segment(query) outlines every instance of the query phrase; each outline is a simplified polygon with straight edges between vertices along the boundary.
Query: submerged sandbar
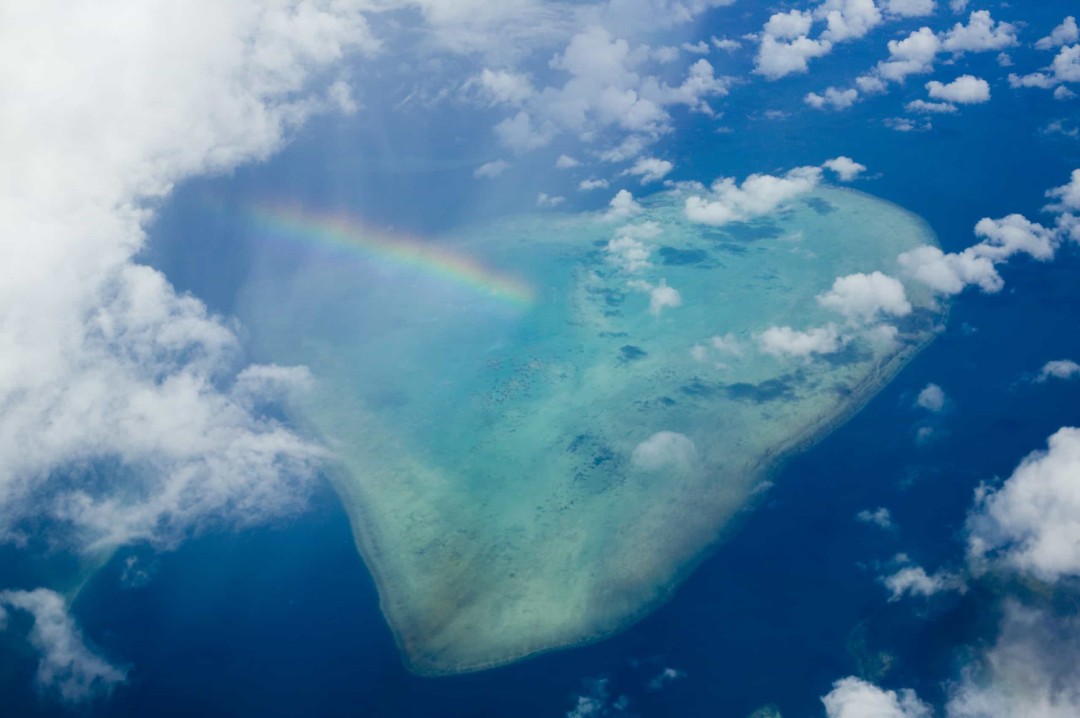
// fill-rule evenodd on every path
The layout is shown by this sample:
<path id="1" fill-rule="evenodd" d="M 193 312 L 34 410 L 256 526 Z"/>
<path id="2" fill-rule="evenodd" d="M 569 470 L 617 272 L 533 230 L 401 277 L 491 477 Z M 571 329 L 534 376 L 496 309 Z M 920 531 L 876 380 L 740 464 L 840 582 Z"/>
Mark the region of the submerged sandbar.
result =
<path id="1" fill-rule="evenodd" d="M 852 328 L 815 300 L 840 276 L 858 272 L 897 273 L 896 255 L 937 239 L 921 219 L 891 204 L 850 190 L 822 188 L 763 218 L 713 228 L 686 221 L 678 192 L 656 195 L 634 216 L 612 222 L 593 215 L 528 217 L 469 230 L 437 241 L 448 254 L 482 263 L 471 283 L 372 254 L 353 257 L 312 255 L 284 266 L 268 263 L 247 288 L 245 319 L 264 358 L 309 365 L 319 386 L 297 410 L 299 419 L 325 438 L 341 458 L 333 479 L 351 518 L 357 544 L 378 583 L 383 609 L 411 669 L 426 674 L 462 672 L 504 664 L 538 652 L 587 642 L 618 631 L 665 600 L 790 452 L 818 439 L 870 399 L 933 334 L 938 315 L 932 298 L 916 286 L 906 287 L 915 312 L 898 321 L 896 341 Z M 852 338 L 834 353 L 800 357 L 766 352 L 759 338 L 776 325 L 804 330 L 831 324 Z"/>

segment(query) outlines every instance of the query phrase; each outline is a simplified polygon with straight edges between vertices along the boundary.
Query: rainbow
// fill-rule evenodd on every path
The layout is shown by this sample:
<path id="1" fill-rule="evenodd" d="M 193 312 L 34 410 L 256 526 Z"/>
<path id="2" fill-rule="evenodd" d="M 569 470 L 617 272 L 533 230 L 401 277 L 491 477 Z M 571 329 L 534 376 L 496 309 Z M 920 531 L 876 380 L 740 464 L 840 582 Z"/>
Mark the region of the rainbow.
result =
<path id="1" fill-rule="evenodd" d="M 522 279 L 484 265 L 473 258 L 439 244 L 368 227 L 355 219 L 343 214 L 315 213 L 298 207 L 278 206 L 254 206 L 246 212 L 247 217 L 260 230 L 274 238 L 309 246 L 313 245 L 359 257 L 366 261 L 390 263 L 455 284 L 519 307 L 530 307 L 536 298 L 533 288 Z"/>

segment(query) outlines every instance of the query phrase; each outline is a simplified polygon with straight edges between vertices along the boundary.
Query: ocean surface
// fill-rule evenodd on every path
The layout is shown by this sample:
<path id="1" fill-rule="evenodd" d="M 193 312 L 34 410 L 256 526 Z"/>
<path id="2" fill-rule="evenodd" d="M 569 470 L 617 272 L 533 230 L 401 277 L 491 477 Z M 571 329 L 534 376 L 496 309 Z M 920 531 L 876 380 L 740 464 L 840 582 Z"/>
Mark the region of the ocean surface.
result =
<path id="1" fill-rule="evenodd" d="M 85 634 L 110 660 L 130 666 L 129 682 L 87 714 L 110 716 L 360 716 L 376 718 L 560 718 L 589 696 L 610 715 L 743 718 L 771 703 L 786 717 L 821 716 L 820 698 L 838 678 L 857 674 L 891 687 L 909 687 L 938 705 L 967 645 L 992 633 L 996 618 L 982 587 L 967 594 L 889 603 L 878 577 L 895 568 L 895 554 L 904 553 L 929 571 L 954 564 L 962 555 L 960 531 L 977 485 L 1003 478 L 1057 428 L 1079 422 L 1080 384 L 1033 385 L 1026 380 L 1050 359 L 1079 358 L 1080 257 L 1068 248 L 1051 265 L 1017 259 L 1002 271 L 1007 287 L 999 295 L 964 294 L 953 304 L 946 331 L 853 419 L 785 466 L 760 506 L 740 519 L 739 529 L 657 610 L 612 639 L 460 677 L 421 678 L 405 669 L 379 607 L 375 587 L 355 547 L 347 516 L 328 481 L 318 487 L 310 510 L 286 522 L 252 531 L 205 534 L 164 555 L 136 549 L 117 556 L 84 587 L 73 609 Z M 1041 131 L 1063 111 L 1046 93 L 997 92 L 992 103 L 939 119 L 928 133 L 896 133 L 879 122 L 886 110 L 920 94 L 918 84 L 837 115 L 802 110 L 803 83 L 755 83 L 731 95 L 722 122 L 697 116 L 665 146 L 683 180 L 783 170 L 845 154 L 870 167 L 870 177 L 855 186 L 924 217 L 948 252 L 971 245 L 976 220 L 1019 212 L 1037 219 L 1047 189 L 1063 184 L 1080 161 L 1080 142 Z M 185 185 L 159 212 L 146 260 L 219 312 L 235 316 L 259 250 L 230 217 L 208 208 L 208 198 L 231 205 L 286 199 L 310 206 L 343 208 L 372 222 L 419 234 L 533 210 L 534 197 L 557 181 L 546 166 L 510 190 L 478 191 L 470 174 L 482 151 L 434 165 L 424 157 L 454 157 L 453 145 L 404 149 L 410 128 L 387 129 L 380 138 L 343 120 L 315 122 L 274 160 L 230 175 Z M 70 714 L 32 691 L 35 655 L 1 632 L 3 716 L 49 716 Z M 814 72 L 822 87 L 842 81 L 848 68 L 877 60 L 877 42 L 839 49 Z M 31 565 L 6 548 L 0 558 L 15 586 L 69 570 L 63 555 Z M 933 416 L 912 407 L 917 393 L 931 381 L 949 396 L 949 410 Z M 889 508 L 897 529 L 888 531 L 856 520 L 859 510 Z M 993 56 L 979 57 L 967 67 L 998 77 Z M 767 109 L 788 110 L 792 117 L 765 121 Z M 599 209 L 606 196 L 571 209 Z M 1042 18 L 1039 8 L 1024 9 L 1034 24 Z M 1013 56 L 1034 66 L 1023 48 Z"/>

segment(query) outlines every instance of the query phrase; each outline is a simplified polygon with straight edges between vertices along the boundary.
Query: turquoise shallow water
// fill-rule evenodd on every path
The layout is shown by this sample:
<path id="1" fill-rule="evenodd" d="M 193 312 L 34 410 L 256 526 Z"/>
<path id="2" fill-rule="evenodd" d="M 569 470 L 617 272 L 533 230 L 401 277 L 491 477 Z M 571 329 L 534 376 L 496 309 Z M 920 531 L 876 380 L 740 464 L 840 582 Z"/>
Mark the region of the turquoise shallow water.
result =
<path id="1" fill-rule="evenodd" d="M 617 631 L 659 604 L 761 491 L 774 468 L 792 451 L 817 439 L 868 400 L 933 333 L 937 309 L 916 286 L 907 289 L 916 311 L 902 321 L 899 342 L 879 342 L 815 301 L 840 276 L 858 272 L 894 272 L 898 253 L 937 241 L 922 220 L 889 203 L 853 191 L 823 188 L 767 217 L 714 229 L 685 221 L 679 191 L 653 196 L 636 216 L 615 221 L 598 215 L 522 217 L 440 238 L 439 245 L 532 287 L 533 301 L 522 302 L 413 266 L 314 251 L 300 262 L 266 262 L 245 290 L 241 314 L 263 359 L 310 366 L 318 386 L 295 407 L 297 418 L 325 439 L 339 455 L 335 484 L 351 516 L 356 542 L 379 585 L 381 604 L 410 666 L 422 673 L 458 672 L 502 664 L 539 651 L 586 642 Z M 763 351 L 759 335 L 774 325 L 806 330 L 831 324 L 851 341 L 824 359 L 777 355 Z"/>

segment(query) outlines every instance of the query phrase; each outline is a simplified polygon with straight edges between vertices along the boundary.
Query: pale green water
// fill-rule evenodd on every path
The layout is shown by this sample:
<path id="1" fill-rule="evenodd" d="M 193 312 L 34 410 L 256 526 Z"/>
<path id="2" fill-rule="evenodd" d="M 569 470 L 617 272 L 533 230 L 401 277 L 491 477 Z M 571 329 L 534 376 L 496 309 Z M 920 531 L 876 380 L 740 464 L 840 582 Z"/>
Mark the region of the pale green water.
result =
<path id="1" fill-rule="evenodd" d="M 878 270 L 893 274 L 898 253 L 937 241 L 922 220 L 892 205 L 859 193 L 827 188 L 754 225 L 712 229 L 683 221 L 680 198 L 665 194 L 646 202 L 647 212 L 620 223 L 592 217 L 530 217 L 478 229 L 450 242 L 462 251 L 526 278 L 538 289 L 537 303 L 526 310 L 413 272 L 347 262 L 313 261 L 287 276 L 269 269 L 247 286 L 243 317 L 265 359 L 310 365 L 320 385 L 298 412 L 342 457 L 334 481 L 352 518 L 357 543 L 378 582 L 385 613 L 412 668 L 425 673 L 457 672 L 497 665 L 543 650 L 580 643 L 619 630 L 664 600 L 755 494 L 785 453 L 819 438 L 873 395 L 932 334 L 931 298 L 908 286 L 916 313 L 900 324 L 903 343 L 876 347 L 863 338 L 830 359 L 775 358 L 760 351 L 754 337 L 772 325 L 812 328 L 839 319 L 814 301 L 840 275 Z M 659 222 L 661 234 L 641 241 L 651 249 L 651 264 L 632 274 L 616 267 L 603 247 L 620 226 Z M 651 313 L 649 294 L 627 287 L 635 280 L 657 285 L 662 278 L 681 294 L 681 305 Z M 691 351 L 715 336 L 729 336 L 737 350 Z"/>

